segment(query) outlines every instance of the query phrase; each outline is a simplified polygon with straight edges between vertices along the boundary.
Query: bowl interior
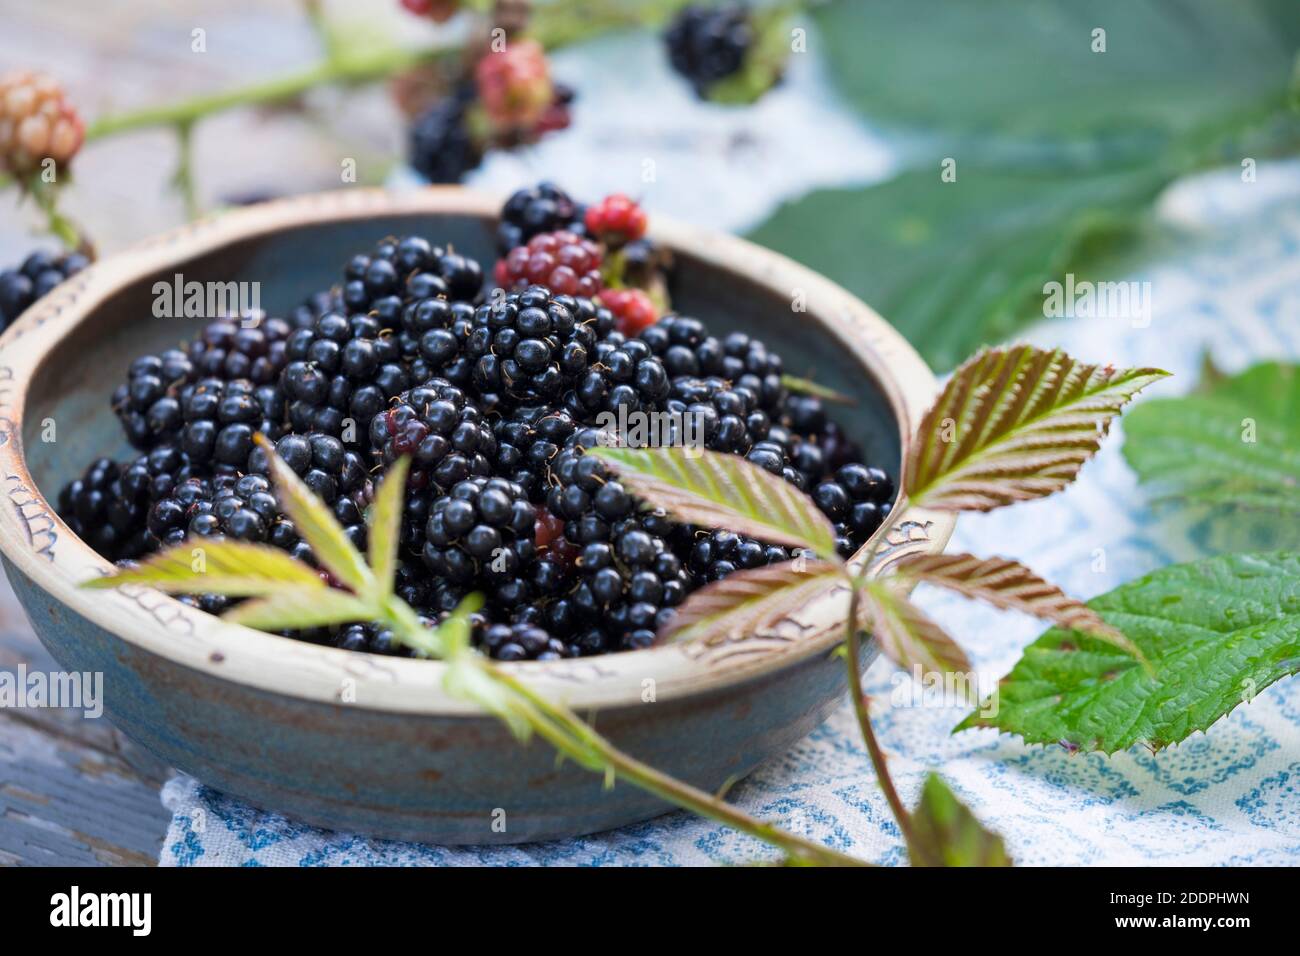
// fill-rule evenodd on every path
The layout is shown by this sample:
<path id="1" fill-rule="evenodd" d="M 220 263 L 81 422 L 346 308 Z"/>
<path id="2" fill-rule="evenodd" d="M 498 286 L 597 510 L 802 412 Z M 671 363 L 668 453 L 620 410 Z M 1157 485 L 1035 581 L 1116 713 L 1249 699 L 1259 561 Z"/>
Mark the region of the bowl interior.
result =
<path id="1" fill-rule="evenodd" d="M 127 459 L 132 453 L 112 412 L 109 397 L 135 357 L 171 347 L 194 334 L 207 320 L 200 318 L 156 318 L 153 313 L 155 282 L 173 283 L 177 272 L 188 282 L 260 282 L 260 305 L 271 315 L 285 315 L 312 293 L 337 283 L 349 256 L 368 249 L 385 236 L 420 233 L 489 264 L 494 261 L 493 222 L 486 217 L 444 214 L 379 215 L 293 227 L 252 236 L 188 260 L 121 290 L 97 306 L 72 335 L 57 343 L 33 375 L 24 422 L 24 447 L 31 474 L 47 500 L 55 501 L 59 489 L 97 456 Z M 749 278 L 679 251 L 671 296 L 677 311 L 702 318 L 715 334 L 742 330 L 761 338 L 783 357 L 787 371 L 854 397 L 853 407 L 830 406 L 831 415 L 862 448 L 867 462 L 880 466 L 897 479 L 900 460 L 899 426 L 880 386 L 830 332 L 791 305 L 797 290 L 783 296 Z"/>

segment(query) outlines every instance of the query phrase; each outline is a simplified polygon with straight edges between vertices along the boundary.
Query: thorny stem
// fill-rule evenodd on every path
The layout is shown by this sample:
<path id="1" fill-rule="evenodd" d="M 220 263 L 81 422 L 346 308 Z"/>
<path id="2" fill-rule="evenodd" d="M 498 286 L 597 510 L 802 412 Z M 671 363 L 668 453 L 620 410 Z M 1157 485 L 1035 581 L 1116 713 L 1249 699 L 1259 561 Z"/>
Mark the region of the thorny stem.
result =
<path id="1" fill-rule="evenodd" d="M 909 850 L 914 854 L 921 852 L 911 822 L 911 817 L 898 794 L 888 770 L 887 760 L 871 725 L 867 698 L 863 690 L 859 660 L 860 650 L 858 615 L 861 591 L 868 579 L 869 571 L 888 535 L 905 509 L 905 498 L 900 498 L 877 533 L 859 572 L 851 578 L 848 614 L 845 627 L 846 661 L 849 688 L 856 719 L 879 783 Z"/>
<path id="2" fill-rule="evenodd" d="M 325 59 L 311 67 L 254 84 L 171 103 L 100 118 L 88 127 L 85 140 L 89 141 L 149 127 L 192 123 L 209 115 L 238 107 L 279 104 L 292 100 L 317 87 L 331 85 L 355 85 L 384 79 L 419 65 L 458 56 L 459 49 L 442 43 L 414 50 L 386 42 L 354 53 L 327 41 Z M 599 36 L 606 32 L 661 21 L 686 4 L 686 0 L 585 0 L 578 2 L 549 5 L 536 9 L 529 34 L 550 50 Z M 323 18 L 313 16 L 313 25 L 323 39 L 335 35 Z"/>
<path id="3" fill-rule="evenodd" d="M 550 702 L 513 676 L 485 661 L 480 666 L 496 680 L 523 698 L 546 719 L 533 724 L 557 749 L 584 763 L 591 763 L 593 756 L 616 776 L 673 804 L 746 833 L 786 852 L 792 862 L 803 865 L 864 866 L 869 864 L 766 823 L 708 793 L 665 774 L 621 751 L 568 709 Z"/>
<path id="4" fill-rule="evenodd" d="M 800 865 L 865 866 L 869 864 L 759 820 L 720 799 L 668 775 L 623 752 L 565 706 L 551 702 L 524 683 L 466 647 L 447 656 L 448 666 L 467 665 L 515 696 L 511 713 L 526 720 L 531 729 L 580 765 L 605 774 L 610 783 L 617 777 L 670 803 L 743 832 L 784 851 L 792 862 Z M 383 604 L 381 613 L 400 640 L 425 652 L 449 651 L 445 645 L 430 644 L 430 632 L 403 600 L 391 595 Z"/>

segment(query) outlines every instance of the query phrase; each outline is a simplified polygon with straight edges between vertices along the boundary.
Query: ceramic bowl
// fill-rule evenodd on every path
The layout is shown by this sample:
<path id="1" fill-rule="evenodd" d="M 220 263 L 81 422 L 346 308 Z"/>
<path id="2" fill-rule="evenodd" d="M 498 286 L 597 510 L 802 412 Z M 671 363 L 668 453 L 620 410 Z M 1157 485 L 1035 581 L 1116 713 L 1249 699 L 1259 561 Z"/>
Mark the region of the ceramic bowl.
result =
<path id="1" fill-rule="evenodd" d="M 198 222 L 96 263 L 37 303 L 0 338 L 0 463 L 6 507 L 0 507 L 0 543 L 5 569 L 39 636 L 65 670 L 103 673 L 106 713 L 116 726 L 169 764 L 230 795 L 306 823 L 370 835 L 447 844 L 521 842 L 571 837 L 644 820 L 666 811 L 667 805 L 623 783 L 605 790 L 601 777 L 557 760 L 545 742 L 519 746 L 499 723 L 443 690 L 441 662 L 383 657 L 317 646 L 224 623 L 148 588 L 84 591 L 77 585 L 110 567 L 55 516 L 58 489 L 98 454 L 125 458 L 129 452 L 108 403 L 131 358 L 178 343 L 203 323 L 152 317 L 153 287 L 158 281 L 258 281 L 263 308 L 282 315 L 313 291 L 333 284 L 348 256 L 391 234 L 417 232 L 490 262 L 497 200 L 454 187 L 399 193 L 357 189 L 264 204 Z M 845 594 L 828 593 L 794 610 L 772 629 L 725 643 L 664 646 L 595 658 L 504 665 L 540 691 L 598 718 L 599 729 L 632 754 L 710 791 L 790 747 L 826 718 L 846 692 L 842 662 L 828 654 L 839 640 Z M 935 393 L 935 378 L 904 339 L 866 305 L 812 271 L 744 241 L 655 218 L 652 238 L 675 252 L 674 303 L 720 332 L 744 328 L 782 353 L 787 368 L 854 397 L 856 405 L 835 411 L 871 461 L 897 475 L 906 437 Z M 916 511 L 906 515 L 882 550 L 882 562 L 914 550 L 940 551 L 952 531 L 949 516 Z"/>

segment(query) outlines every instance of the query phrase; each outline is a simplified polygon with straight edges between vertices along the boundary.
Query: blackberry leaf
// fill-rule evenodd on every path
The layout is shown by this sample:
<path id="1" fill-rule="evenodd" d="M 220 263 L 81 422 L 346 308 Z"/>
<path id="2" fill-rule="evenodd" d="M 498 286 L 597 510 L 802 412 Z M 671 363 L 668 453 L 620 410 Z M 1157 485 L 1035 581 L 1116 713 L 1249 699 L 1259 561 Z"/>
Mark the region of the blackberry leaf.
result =
<path id="1" fill-rule="evenodd" d="M 924 783 L 920 802 L 912 814 L 913 845 L 909 849 L 912 864 L 916 866 L 1000 866 L 1011 866 L 1012 862 L 999 836 L 985 828 L 965 805 L 961 803 L 939 776 L 931 772 Z"/>
<path id="2" fill-rule="evenodd" d="M 1028 743 L 1055 743 L 1109 754 L 1140 743 L 1155 751 L 1203 730 L 1277 680 L 1300 670 L 1300 553 L 1264 552 L 1223 556 L 1196 562 L 1169 566 L 1093 599 L 1088 605 L 1129 637 L 1151 664 L 1150 673 L 1113 645 L 1079 632 L 1052 627 L 1034 642 L 1000 685 L 997 698 L 969 716 L 956 728 L 989 727 L 1021 735 Z"/>
<path id="3" fill-rule="evenodd" d="M 1153 368 L 1119 369 L 1081 363 L 1061 351 L 1022 345 L 980 351 L 953 373 L 940 396 L 921 421 L 905 466 L 905 490 L 914 505 L 952 511 L 983 511 L 1052 494 L 1073 481 L 1083 464 L 1097 451 L 1111 421 L 1138 391 L 1169 373 Z"/>
<path id="4" fill-rule="evenodd" d="M 284 589 L 324 592 L 328 587 L 315 570 L 278 549 L 231 539 L 202 538 L 188 541 L 142 560 L 137 567 L 119 571 L 113 575 L 87 581 L 81 586 L 92 589 L 110 589 L 126 584 L 141 584 L 170 593 L 208 593 L 236 597 L 269 595 Z"/>
<path id="5" fill-rule="evenodd" d="M 1228 507 L 1234 516 L 1264 525 L 1300 521 L 1300 376 L 1295 365 L 1262 362 L 1237 376 L 1208 383 L 1204 389 L 1186 397 L 1154 400 L 1141 404 L 1125 420 L 1124 456 L 1143 482 L 1157 493 L 1192 503 Z"/>
<path id="6" fill-rule="evenodd" d="M 596 448 L 588 451 L 610 465 L 630 491 L 684 523 L 725 528 L 763 540 L 810 550 L 824 559 L 837 562 L 834 527 L 812 501 L 792 485 L 738 456 L 682 447 L 657 448 Z"/>
<path id="7" fill-rule="evenodd" d="M 771 627 L 794 608 L 832 589 L 836 583 L 846 581 L 841 566 L 825 562 L 811 562 L 803 569 L 794 561 L 761 568 L 737 571 L 693 593 L 677 611 L 661 639 L 671 642 L 699 641 L 705 643 L 721 643 L 746 637 Z"/>

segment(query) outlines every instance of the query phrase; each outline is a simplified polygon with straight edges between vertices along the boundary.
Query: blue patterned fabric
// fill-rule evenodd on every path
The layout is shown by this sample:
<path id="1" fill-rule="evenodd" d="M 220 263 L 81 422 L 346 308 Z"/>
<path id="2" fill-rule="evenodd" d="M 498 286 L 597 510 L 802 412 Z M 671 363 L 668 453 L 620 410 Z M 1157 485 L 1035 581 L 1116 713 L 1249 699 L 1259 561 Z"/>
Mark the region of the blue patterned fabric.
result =
<path id="1" fill-rule="evenodd" d="M 1211 728 L 1155 755 L 1140 748 L 1108 758 L 1036 746 L 987 730 L 950 734 L 966 708 L 925 701 L 908 678 L 880 660 L 868 674 L 875 723 L 905 801 L 914 802 L 926 771 L 937 770 L 985 823 L 1002 834 L 1015 861 L 1024 864 L 1287 864 L 1300 861 L 1300 680 L 1282 681 Z M 1163 201 L 1162 217 L 1193 235 L 1136 278 L 1152 281 L 1152 321 L 1143 329 L 1124 319 L 1044 320 L 1027 337 L 1040 345 L 1061 345 L 1082 359 L 1128 365 L 1158 365 L 1177 374 L 1151 391 L 1171 395 L 1194 385 L 1204 350 L 1232 372 L 1260 359 L 1300 355 L 1300 165 L 1261 166 L 1258 183 L 1244 184 L 1234 172 L 1182 184 Z M 771 851 L 747 837 L 681 812 L 607 834 L 565 842 L 502 848 L 450 848 L 374 841 L 309 828 L 257 811 L 180 776 L 165 785 L 163 800 L 174 816 L 160 860 L 167 865 L 663 865 L 733 863 L 772 857 Z M 1084 599 L 1164 565 L 1202 555 L 1194 529 L 1180 533 L 1151 510 L 1120 455 L 1123 429 L 1117 429 L 1076 485 L 1054 498 L 961 520 L 950 549 L 1014 557 Z M 905 863 L 903 847 L 846 706 L 788 753 L 767 762 L 731 792 L 731 799 L 751 813 L 875 863 Z M 1042 628 L 1036 622 L 923 588 L 917 600 L 968 649 L 986 687 L 991 687 Z"/>

